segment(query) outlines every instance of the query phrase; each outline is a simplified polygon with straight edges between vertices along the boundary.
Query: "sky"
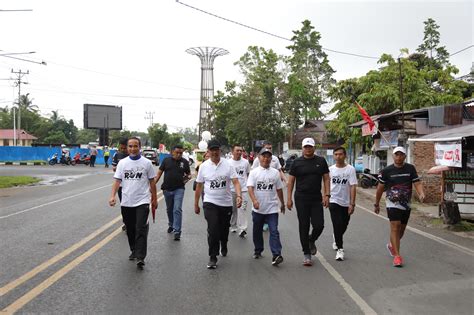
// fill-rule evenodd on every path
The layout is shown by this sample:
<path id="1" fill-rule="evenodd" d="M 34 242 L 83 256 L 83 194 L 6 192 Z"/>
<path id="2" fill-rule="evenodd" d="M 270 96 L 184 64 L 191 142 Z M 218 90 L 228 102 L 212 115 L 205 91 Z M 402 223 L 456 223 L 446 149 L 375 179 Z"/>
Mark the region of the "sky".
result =
<path id="1" fill-rule="evenodd" d="M 21 84 L 21 94 L 28 94 L 46 117 L 54 109 L 67 119 L 72 119 L 79 128 L 83 128 L 83 103 L 123 106 L 123 128 L 145 132 L 151 121 L 145 118 L 148 112 L 153 113 L 153 122 L 168 125 L 171 130 L 188 127 L 196 128 L 199 118 L 200 72 L 200 59 L 185 52 L 189 47 L 207 46 L 220 47 L 229 51 L 228 55 L 218 57 L 214 64 L 215 91 L 222 90 L 226 81 L 242 80 L 239 70 L 234 64 L 253 44 L 287 56 L 289 41 L 257 32 L 194 10 L 173 0 L 145 0 L 129 1 L 117 0 L 45 1 L 1 0 L 0 5 L 0 54 L 35 51 L 35 54 L 18 56 L 39 62 L 46 61 L 46 66 L 0 56 L 0 107 L 11 106 L 17 96 L 18 90 L 13 84 L 11 71 L 30 71 L 23 79 L 29 84 Z M 290 39 L 293 31 L 300 29 L 302 20 L 308 19 L 322 37 L 321 42 L 324 48 L 356 54 L 378 57 L 384 52 L 398 58 L 402 47 L 414 52 L 423 39 L 423 21 L 433 17 L 440 27 L 441 42 L 451 54 L 473 44 L 473 1 L 417 1 L 299 0 L 179 0 L 181 2 L 241 23 Z M 378 67 L 377 59 L 362 58 L 327 51 L 330 64 L 336 72 L 334 78 L 338 80 L 361 76 Z M 474 58 L 474 49 L 472 48 L 451 57 L 450 61 L 460 70 L 459 75 L 469 74 Z M 1 10 L 33 9 L 25 13 Z"/>

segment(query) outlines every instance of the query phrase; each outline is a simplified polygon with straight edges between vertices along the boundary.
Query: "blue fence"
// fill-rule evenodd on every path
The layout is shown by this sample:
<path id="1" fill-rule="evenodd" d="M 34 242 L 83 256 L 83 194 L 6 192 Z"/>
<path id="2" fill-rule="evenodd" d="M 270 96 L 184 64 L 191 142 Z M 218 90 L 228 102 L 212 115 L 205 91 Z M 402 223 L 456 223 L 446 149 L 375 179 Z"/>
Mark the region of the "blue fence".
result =
<path id="1" fill-rule="evenodd" d="M 61 147 L 24 147 L 4 146 L 0 146 L 0 161 L 5 162 L 10 162 L 36 160 L 41 160 L 46 161 L 50 158 L 56 153 L 61 157 Z M 89 154 L 89 149 L 71 148 L 70 153 L 71 159 L 78 151 L 81 155 Z M 96 164 L 104 164 L 103 154 L 103 150 L 98 150 L 98 154 L 96 160 Z M 110 150 L 109 164 L 111 163 L 111 159 L 114 154 L 116 150 Z"/>

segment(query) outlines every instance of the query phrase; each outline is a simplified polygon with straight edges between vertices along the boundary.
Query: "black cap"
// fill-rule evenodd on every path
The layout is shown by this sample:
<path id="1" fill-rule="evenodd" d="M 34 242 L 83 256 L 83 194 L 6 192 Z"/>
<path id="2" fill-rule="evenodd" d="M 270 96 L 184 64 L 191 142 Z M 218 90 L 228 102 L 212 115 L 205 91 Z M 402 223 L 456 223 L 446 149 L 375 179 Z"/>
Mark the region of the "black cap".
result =
<path id="1" fill-rule="evenodd" d="M 220 148 L 221 146 L 218 140 L 212 139 L 208 141 L 208 149 L 211 149 Z"/>
<path id="2" fill-rule="evenodd" d="M 268 154 L 272 155 L 272 150 L 264 147 L 265 148 L 263 148 L 260 150 L 259 155 L 261 155 L 265 153 L 270 153 Z"/>

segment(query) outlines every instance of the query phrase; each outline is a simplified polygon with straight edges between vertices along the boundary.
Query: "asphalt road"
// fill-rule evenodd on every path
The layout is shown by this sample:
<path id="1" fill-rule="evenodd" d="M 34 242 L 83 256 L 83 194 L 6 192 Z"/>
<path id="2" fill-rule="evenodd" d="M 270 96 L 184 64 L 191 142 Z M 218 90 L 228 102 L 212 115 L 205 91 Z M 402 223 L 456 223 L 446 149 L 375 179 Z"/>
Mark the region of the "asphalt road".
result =
<path id="1" fill-rule="evenodd" d="M 46 179 L 47 185 L 0 190 L 0 311 L 23 313 L 170 313 L 193 314 L 246 313 L 310 314 L 474 314 L 474 246 L 473 241 L 415 226 L 407 232 L 401 244 L 406 266 L 394 269 L 385 247 L 388 237 L 388 224 L 384 217 L 368 213 L 373 201 L 359 195 L 357 207 L 345 236 L 346 261 L 335 262 L 332 247 L 332 226 L 327 212 L 325 230 L 317 244 L 319 252 L 314 267 L 303 267 L 295 210 L 279 217 L 284 261 L 279 267 L 273 267 L 267 241 L 263 260 L 252 260 L 253 246 L 251 238 L 241 239 L 235 234 L 230 235 L 228 257 L 220 257 L 217 270 L 207 270 L 206 224 L 203 215 L 194 215 L 191 182 L 187 186 L 185 198 L 182 240 L 176 243 L 166 231 L 167 225 L 164 200 L 160 200 L 156 223 L 150 225 L 147 264 L 142 272 L 127 258 L 129 254 L 125 233 L 121 231 L 120 210 L 107 205 L 113 173 L 100 167 L 92 168 L 80 166 L 28 167 L 0 167 L 0 176 L 9 174 L 40 176 Z"/>

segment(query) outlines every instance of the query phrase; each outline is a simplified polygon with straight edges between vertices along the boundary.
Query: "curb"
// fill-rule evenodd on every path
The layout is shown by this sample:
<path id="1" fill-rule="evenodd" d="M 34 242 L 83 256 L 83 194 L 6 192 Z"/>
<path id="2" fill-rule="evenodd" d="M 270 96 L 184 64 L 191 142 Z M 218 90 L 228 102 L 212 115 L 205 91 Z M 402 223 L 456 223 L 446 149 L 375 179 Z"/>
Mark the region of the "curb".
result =
<path id="1" fill-rule="evenodd" d="M 48 163 L 44 162 L 13 162 L 10 161 L 6 162 L 0 162 L 0 165 L 12 165 L 16 166 L 21 165 L 29 166 L 38 165 L 45 165 Z"/>

